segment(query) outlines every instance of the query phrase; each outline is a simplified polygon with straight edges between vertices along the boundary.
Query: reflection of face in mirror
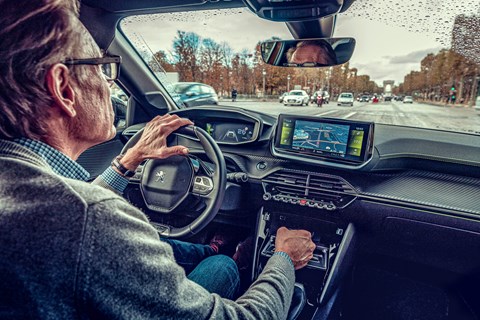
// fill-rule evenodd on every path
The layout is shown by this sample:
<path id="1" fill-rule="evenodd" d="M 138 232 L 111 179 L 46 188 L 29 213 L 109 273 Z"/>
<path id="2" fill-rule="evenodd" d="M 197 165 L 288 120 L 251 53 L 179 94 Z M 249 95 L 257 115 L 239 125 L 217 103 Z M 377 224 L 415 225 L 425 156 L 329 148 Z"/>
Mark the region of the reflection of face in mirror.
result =
<path id="1" fill-rule="evenodd" d="M 316 66 L 321 65 L 326 66 L 337 65 L 337 60 L 335 52 L 332 47 L 327 41 L 321 40 L 307 40 L 298 42 L 296 46 L 291 48 L 287 52 L 287 62 L 300 65 L 307 64 L 312 64 Z"/>

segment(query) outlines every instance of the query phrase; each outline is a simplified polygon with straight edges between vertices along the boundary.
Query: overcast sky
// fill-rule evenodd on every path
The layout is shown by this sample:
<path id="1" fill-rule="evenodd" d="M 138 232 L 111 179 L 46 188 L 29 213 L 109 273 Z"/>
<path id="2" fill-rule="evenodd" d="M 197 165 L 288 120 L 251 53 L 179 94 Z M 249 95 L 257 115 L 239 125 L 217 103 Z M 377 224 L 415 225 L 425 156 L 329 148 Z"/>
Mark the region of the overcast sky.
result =
<path id="1" fill-rule="evenodd" d="M 457 14 L 480 14 L 480 1 L 476 0 L 357 0 L 349 10 L 338 18 L 334 36 L 354 37 L 357 41 L 356 49 L 350 63 L 351 67 L 357 67 L 360 74 L 369 74 L 377 83 L 382 84 L 383 80 L 394 80 L 397 84 L 403 81 L 404 76 L 412 70 L 419 70 L 421 59 L 429 53 L 437 53 L 441 48 L 449 47 L 454 18 Z M 144 51 L 143 39 L 154 53 L 159 50 L 171 51 L 173 40 L 178 30 L 195 32 L 202 37 L 211 38 L 218 42 L 227 42 L 237 53 L 245 49 L 252 52 L 257 42 L 276 36 L 286 40 L 292 38 L 284 23 L 276 23 L 260 19 L 246 9 L 226 10 L 154 15 L 131 18 L 123 23 L 122 27 L 136 47 Z"/>

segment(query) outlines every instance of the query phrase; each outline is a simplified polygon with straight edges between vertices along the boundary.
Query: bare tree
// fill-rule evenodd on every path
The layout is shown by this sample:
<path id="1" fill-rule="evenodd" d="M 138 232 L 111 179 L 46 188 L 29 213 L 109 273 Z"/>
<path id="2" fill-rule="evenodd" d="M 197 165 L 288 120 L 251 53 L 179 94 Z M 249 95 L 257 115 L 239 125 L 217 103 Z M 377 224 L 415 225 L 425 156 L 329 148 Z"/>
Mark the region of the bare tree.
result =
<path id="1" fill-rule="evenodd" d="M 223 58 L 222 49 L 220 45 L 212 39 L 208 38 L 202 39 L 202 44 L 200 52 L 200 62 L 201 78 L 201 82 L 207 83 L 211 85 L 219 91 L 223 90 L 222 89 L 222 82 Z"/>
<path id="2" fill-rule="evenodd" d="M 195 33 L 182 31 L 178 30 L 176 36 L 173 41 L 173 56 L 176 69 L 179 74 L 180 81 L 198 81 L 200 77 L 200 73 L 199 58 L 201 42 L 200 41 L 200 37 Z"/>

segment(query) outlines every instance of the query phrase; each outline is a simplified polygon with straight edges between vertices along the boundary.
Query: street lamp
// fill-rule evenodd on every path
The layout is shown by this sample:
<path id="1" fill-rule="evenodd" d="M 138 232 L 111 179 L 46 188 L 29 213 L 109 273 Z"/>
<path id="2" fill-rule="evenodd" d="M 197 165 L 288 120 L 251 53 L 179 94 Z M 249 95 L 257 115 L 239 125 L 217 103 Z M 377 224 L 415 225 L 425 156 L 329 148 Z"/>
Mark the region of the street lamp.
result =
<path id="1" fill-rule="evenodd" d="M 290 79 L 291 79 L 290 75 L 287 75 L 287 92 L 291 91 L 290 90 L 289 87 L 290 89 Z"/>
<path id="2" fill-rule="evenodd" d="M 264 99 L 265 97 L 265 81 L 266 73 L 265 69 L 262 69 L 263 85 L 263 93 L 262 95 Z"/>
<path id="3" fill-rule="evenodd" d="M 224 96 L 223 95 L 223 75 L 220 75 L 220 83 L 221 81 L 220 86 L 221 89 L 220 90 L 220 97 Z"/>

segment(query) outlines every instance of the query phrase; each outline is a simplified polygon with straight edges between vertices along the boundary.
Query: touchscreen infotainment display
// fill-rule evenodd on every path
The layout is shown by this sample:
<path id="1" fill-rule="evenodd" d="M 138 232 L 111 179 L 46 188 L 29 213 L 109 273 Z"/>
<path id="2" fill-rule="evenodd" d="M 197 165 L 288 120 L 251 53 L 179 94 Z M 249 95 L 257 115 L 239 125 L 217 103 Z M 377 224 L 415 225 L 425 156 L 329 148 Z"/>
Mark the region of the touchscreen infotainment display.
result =
<path id="1" fill-rule="evenodd" d="M 337 159 L 343 161 L 360 163 L 365 161 L 370 154 L 371 148 L 370 138 L 373 131 L 373 123 L 349 121 L 336 119 L 305 117 L 298 117 L 286 115 L 280 115 L 277 130 L 277 136 L 274 148 L 291 153 L 305 154 L 310 156 Z"/>

